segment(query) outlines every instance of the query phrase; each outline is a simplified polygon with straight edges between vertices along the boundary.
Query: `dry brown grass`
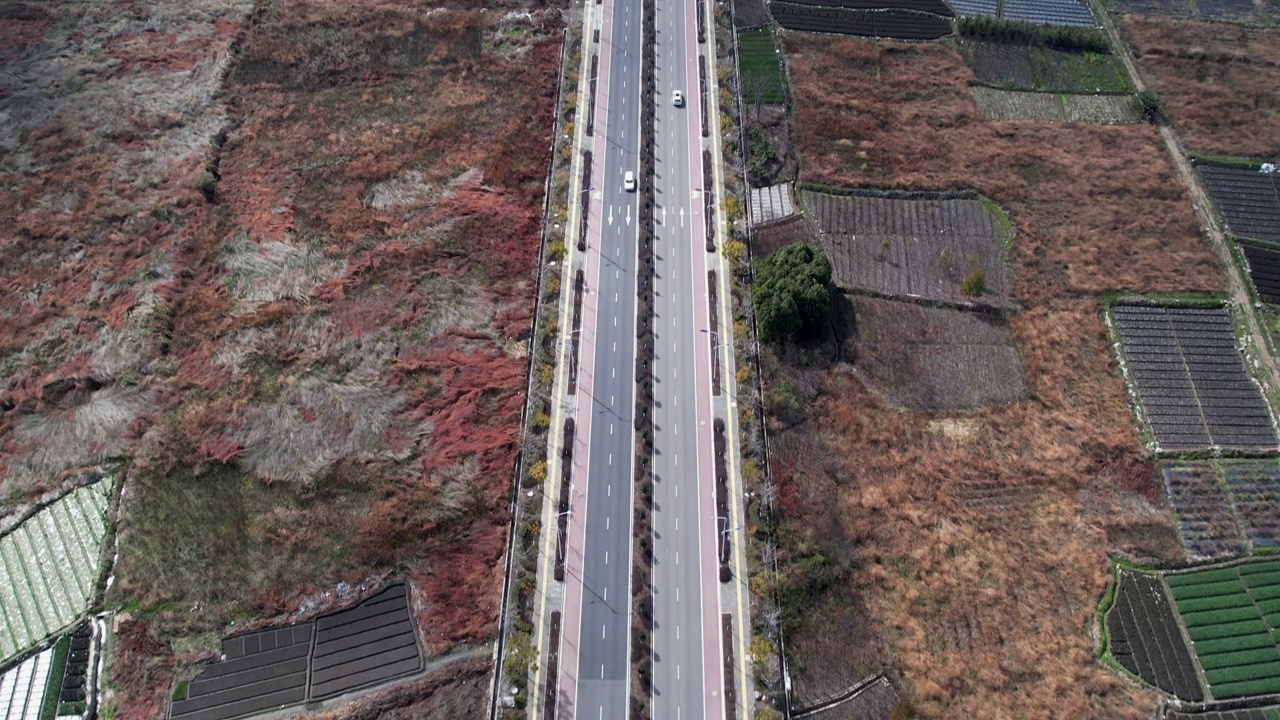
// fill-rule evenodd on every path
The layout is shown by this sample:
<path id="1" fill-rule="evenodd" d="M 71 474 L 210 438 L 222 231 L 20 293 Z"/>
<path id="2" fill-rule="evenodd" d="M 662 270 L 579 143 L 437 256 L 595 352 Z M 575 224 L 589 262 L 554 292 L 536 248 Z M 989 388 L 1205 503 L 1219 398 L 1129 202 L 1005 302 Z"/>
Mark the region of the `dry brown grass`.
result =
<path id="1" fill-rule="evenodd" d="M 783 516 L 783 548 L 789 564 L 816 551 L 843 562 L 868 627 L 865 637 L 904 692 L 928 716 L 1002 718 L 1138 718 L 1150 716 L 1154 697 L 1122 680 L 1093 659 L 1092 617 L 1107 578 L 1108 551 L 1159 561 L 1177 557 L 1180 549 L 1150 459 L 1139 441 L 1102 324 L 1100 293 L 1123 288 L 1152 291 L 1221 290 L 1225 281 L 1211 248 L 1199 236 L 1187 197 L 1150 126 L 1028 125 L 981 121 L 966 87 L 971 77 L 959 55 L 944 45 L 883 43 L 791 35 L 787 42 L 795 89 L 802 178 L 837 185 L 980 190 L 1005 208 L 1018 231 L 1010 255 L 1014 299 L 1021 305 L 1008 328 L 1026 367 L 1029 399 L 965 416 L 966 434 L 939 432 L 941 415 L 889 408 L 864 388 L 850 367 L 831 362 L 831 347 L 809 349 L 810 360 L 764 371 L 786 376 L 807 413 L 789 430 L 776 423 L 772 459 Z"/>
<path id="2" fill-rule="evenodd" d="M 1173 120 L 1187 145 L 1195 152 L 1274 158 L 1280 153 L 1280 29 L 1262 29 L 1230 24 L 1133 15 L 1124 18 L 1124 30 L 1137 57 L 1137 65 L 1147 83 L 1160 95 L 1165 112 Z"/>

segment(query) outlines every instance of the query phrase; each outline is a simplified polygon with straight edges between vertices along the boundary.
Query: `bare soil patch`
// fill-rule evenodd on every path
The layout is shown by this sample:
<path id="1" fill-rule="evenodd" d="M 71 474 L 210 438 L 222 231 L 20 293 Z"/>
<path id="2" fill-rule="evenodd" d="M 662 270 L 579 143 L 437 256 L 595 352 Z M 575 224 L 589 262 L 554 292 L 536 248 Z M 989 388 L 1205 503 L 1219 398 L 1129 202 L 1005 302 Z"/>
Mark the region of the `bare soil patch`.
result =
<path id="1" fill-rule="evenodd" d="M 1273 158 L 1280 153 L 1280 28 L 1264 29 L 1224 23 L 1130 15 L 1124 17 L 1123 28 L 1137 57 L 1137 65 L 1148 85 L 1160 95 L 1164 112 L 1172 119 L 1190 150 L 1208 153 Z"/>
<path id="2" fill-rule="evenodd" d="M 869 383 L 896 404 L 923 409 L 954 410 L 1015 401 L 1026 395 L 1023 365 L 1000 313 L 963 311 L 866 297 L 849 297 L 842 314 L 851 315 L 846 344 L 850 359 Z"/>
<path id="3" fill-rule="evenodd" d="M 832 584 L 857 588 L 856 611 L 875 632 L 849 640 L 868 644 L 904 696 L 929 717 L 1145 718 L 1156 699 L 1095 662 L 1090 634 L 1094 611 L 1108 579 L 1108 551 L 1153 563 L 1176 560 L 1183 552 L 1163 499 L 1161 481 L 1136 431 L 1102 318 L 1102 294 L 1127 287 L 1164 291 L 1220 290 L 1226 282 L 1152 126 L 1049 125 L 988 122 L 978 116 L 968 89 L 975 78 L 955 49 L 940 45 L 881 43 L 792 34 L 787 39 L 796 99 L 795 133 L 806 180 L 830 185 L 935 190 L 973 188 L 1003 207 L 1019 232 L 1010 250 L 1010 297 L 1022 308 L 1008 320 L 1008 332 L 1026 369 L 1027 399 L 963 414 L 975 431 L 944 433 L 945 413 L 894 409 L 870 392 L 830 345 L 765 349 L 765 388 L 789 383 L 803 412 L 783 419 L 771 403 L 771 462 L 778 492 L 786 567 L 829 566 L 813 558 L 837 558 Z M 787 542 L 787 531 L 808 543 Z"/>

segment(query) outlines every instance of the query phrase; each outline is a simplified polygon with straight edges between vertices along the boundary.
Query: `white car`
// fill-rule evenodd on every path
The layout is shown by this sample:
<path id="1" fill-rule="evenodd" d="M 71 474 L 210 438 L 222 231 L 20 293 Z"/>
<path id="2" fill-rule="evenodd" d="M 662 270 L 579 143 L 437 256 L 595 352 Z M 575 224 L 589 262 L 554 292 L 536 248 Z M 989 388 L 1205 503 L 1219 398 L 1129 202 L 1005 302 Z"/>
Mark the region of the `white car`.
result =
<path id="1" fill-rule="evenodd" d="M 634 192 L 636 189 L 636 182 L 634 173 L 631 171 L 626 171 L 624 174 L 624 190 L 628 192 Z"/>
<path id="2" fill-rule="evenodd" d="M 683 107 L 685 103 L 685 98 L 684 93 L 680 90 L 674 90 L 672 96 L 672 102 L 675 107 Z"/>

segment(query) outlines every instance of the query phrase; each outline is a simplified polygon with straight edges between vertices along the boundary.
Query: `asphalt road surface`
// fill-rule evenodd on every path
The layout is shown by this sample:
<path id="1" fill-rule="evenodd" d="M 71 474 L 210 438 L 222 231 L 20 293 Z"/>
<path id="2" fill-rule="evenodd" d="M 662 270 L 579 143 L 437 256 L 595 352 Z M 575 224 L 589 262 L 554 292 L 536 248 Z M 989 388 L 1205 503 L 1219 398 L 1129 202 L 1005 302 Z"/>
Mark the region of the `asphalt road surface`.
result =
<path id="1" fill-rule="evenodd" d="M 715 527 L 709 325 L 708 316 L 699 79 L 695 0 L 656 0 L 656 135 L 657 261 L 655 337 L 655 541 L 652 717 L 696 720 L 724 717 L 718 605 L 718 568 L 714 553 Z M 682 90 L 687 98 L 684 107 L 673 106 L 672 92 Z"/>
<path id="2" fill-rule="evenodd" d="M 606 0 L 601 7 L 600 57 L 588 243 L 578 407 L 579 430 L 590 444 L 574 458 L 586 457 L 585 483 L 575 467 L 565 614 L 567 628 L 560 655 L 568 661 L 576 654 L 576 663 L 566 662 L 557 716 L 589 719 L 626 718 L 628 706 L 630 588 L 636 333 L 636 274 L 639 224 L 637 194 L 623 189 L 624 172 L 639 170 L 642 15 L 640 0 Z"/>

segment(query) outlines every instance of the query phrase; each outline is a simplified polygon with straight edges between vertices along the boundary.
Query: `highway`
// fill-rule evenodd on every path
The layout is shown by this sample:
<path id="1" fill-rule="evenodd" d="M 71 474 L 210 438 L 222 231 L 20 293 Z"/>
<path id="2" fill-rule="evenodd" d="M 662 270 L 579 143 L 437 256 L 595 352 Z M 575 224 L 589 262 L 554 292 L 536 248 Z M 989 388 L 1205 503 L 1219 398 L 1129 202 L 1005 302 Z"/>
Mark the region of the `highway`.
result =
<path id="1" fill-rule="evenodd" d="M 642 15 L 640 0 L 606 0 L 601 7 L 600 57 L 589 222 L 577 411 L 577 441 L 571 498 L 561 665 L 559 717 L 623 718 L 627 715 L 630 671 L 629 643 L 631 536 L 633 486 L 638 218 L 637 193 L 623 189 L 624 172 L 639 170 Z"/>
<path id="2" fill-rule="evenodd" d="M 655 113 L 656 176 L 653 180 L 656 220 L 654 407 L 654 613 L 651 718 L 706 720 L 725 718 L 712 428 L 711 347 L 707 269 L 718 258 L 705 250 L 703 167 L 695 0 L 656 0 L 656 94 L 641 97 L 641 0 L 605 0 L 595 8 L 600 35 L 594 135 L 586 140 L 593 153 L 587 251 L 582 259 L 587 289 L 583 306 L 569 520 L 556 718 L 627 718 L 629 701 L 632 532 L 636 323 L 636 276 L 639 224 L 638 195 L 623 188 L 623 173 L 639 171 L 640 114 L 651 107 Z M 672 103 L 672 91 L 681 90 L 687 99 L 681 108 Z"/>
<path id="3" fill-rule="evenodd" d="M 656 0 L 656 171 L 657 225 L 656 229 L 655 388 L 655 562 L 652 587 L 654 604 L 652 717 L 694 720 L 724 718 L 717 565 L 715 554 L 715 518 L 709 328 L 707 294 L 707 258 L 702 190 L 703 177 L 695 0 Z M 672 91 L 683 90 L 687 99 L 684 107 L 673 106 Z"/>

